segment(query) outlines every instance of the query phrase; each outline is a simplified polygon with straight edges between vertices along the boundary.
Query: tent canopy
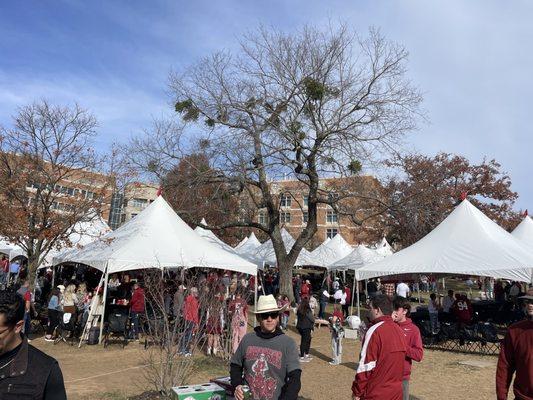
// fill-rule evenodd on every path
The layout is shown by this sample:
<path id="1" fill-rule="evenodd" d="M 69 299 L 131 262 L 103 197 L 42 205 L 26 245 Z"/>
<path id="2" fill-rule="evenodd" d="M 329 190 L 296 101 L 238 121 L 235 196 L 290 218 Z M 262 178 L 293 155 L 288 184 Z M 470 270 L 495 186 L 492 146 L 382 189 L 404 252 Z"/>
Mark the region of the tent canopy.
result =
<path id="1" fill-rule="evenodd" d="M 339 233 L 331 239 L 329 238 L 315 249 L 311 252 L 312 264 L 321 267 L 328 268 L 332 264 L 350 254 L 354 249 Z"/>
<path id="2" fill-rule="evenodd" d="M 255 265 L 243 259 L 233 252 L 228 252 L 201 237 L 180 218 L 160 195 L 156 200 L 149 205 L 144 211 L 118 229 L 87 245 L 82 249 L 59 256 L 54 260 L 55 264 L 67 262 L 86 264 L 102 271 L 107 267 L 109 273 L 146 268 L 199 267 L 206 267 L 224 269 L 251 274 L 256 274 L 257 269 Z"/>
<path id="3" fill-rule="evenodd" d="M 264 263 L 271 265 L 277 265 L 277 260 L 272 242 L 270 239 L 258 247 L 245 258 L 253 260 L 261 267 Z M 309 265 L 313 265 L 311 254 L 309 251 L 303 248 L 300 253 L 295 264 L 296 266 Z M 295 240 L 289 232 L 283 227 L 281 231 L 282 240 L 285 246 L 286 251 L 289 252 L 295 243 Z"/>
<path id="4" fill-rule="evenodd" d="M 343 258 L 333 263 L 329 267 L 329 269 L 342 270 L 356 270 L 365 266 L 371 264 L 380 260 L 386 257 L 384 253 L 379 251 L 378 249 L 370 249 L 363 245 L 359 245 L 351 252 Z"/>
<path id="5" fill-rule="evenodd" d="M 463 200 L 448 217 L 426 236 L 414 244 L 382 260 L 362 268 L 356 271 L 357 279 L 366 279 L 380 276 L 413 273 L 434 273 L 488 276 L 530 282 L 533 263 L 533 251 L 530 251 L 510 234 L 491 220 L 467 200 Z"/>
<path id="6" fill-rule="evenodd" d="M 533 220 L 530 216 L 526 215 L 519 225 L 513 230 L 512 235 L 517 239 L 525 243 L 529 248 L 533 250 Z"/>
<path id="7" fill-rule="evenodd" d="M 224 242 L 219 238 L 211 230 L 205 229 L 199 226 L 194 229 L 195 232 L 206 240 L 226 251 L 231 253 L 235 252 L 234 248 Z M 204 225 L 208 225 L 205 219 L 202 219 L 201 222 Z"/>
<path id="8" fill-rule="evenodd" d="M 234 249 L 236 253 L 247 259 L 252 259 L 255 252 L 261 244 L 253 232 L 246 238 L 246 241 L 239 246 Z"/>

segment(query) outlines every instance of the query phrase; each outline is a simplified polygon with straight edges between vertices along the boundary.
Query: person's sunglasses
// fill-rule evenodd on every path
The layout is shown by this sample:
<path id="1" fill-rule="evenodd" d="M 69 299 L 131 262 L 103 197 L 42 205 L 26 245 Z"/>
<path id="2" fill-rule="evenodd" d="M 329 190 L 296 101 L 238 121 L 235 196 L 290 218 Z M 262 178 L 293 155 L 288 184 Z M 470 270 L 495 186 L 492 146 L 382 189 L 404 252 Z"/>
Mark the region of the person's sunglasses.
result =
<path id="1" fill-rule="evenodd" d="M 277 312 L 272 312 L 270 313 L 265 313 L 259 314 L 260 318 L 263 320 L 267 320 L 268 318 L 275 319 L 279 317 L 279 313 Z"/>

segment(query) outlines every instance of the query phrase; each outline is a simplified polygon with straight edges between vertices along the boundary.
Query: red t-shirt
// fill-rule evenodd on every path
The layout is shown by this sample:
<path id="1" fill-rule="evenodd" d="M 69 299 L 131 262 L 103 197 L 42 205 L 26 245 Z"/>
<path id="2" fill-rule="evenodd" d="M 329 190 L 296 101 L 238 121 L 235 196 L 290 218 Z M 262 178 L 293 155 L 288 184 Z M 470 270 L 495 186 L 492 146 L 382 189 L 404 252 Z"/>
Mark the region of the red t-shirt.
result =
<path id="1" fill-rule="evenodd" d="M 24 301 L 28 301 L 31 302 L 31 291 L 29 290 L 27 290 L 24 295 L 24 297 L 23 295 Z"/>
<path id="2" fill-rule="evenodd" d="M 337 310 L 333 312 L 333 316 L 337 317 L 340 321 L 341 324 L 344 323 L 344 317 L 342 312 Z"/>

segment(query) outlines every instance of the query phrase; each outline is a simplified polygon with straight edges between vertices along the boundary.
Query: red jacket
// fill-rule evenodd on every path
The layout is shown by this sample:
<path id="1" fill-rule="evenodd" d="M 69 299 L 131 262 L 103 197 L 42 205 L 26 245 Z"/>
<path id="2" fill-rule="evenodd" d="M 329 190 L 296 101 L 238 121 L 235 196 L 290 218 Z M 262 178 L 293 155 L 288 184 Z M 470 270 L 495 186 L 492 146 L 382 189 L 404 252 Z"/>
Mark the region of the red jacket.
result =
<path id="1" fill-rule="evenodd" d="M 346 299 L 346 305 L 350 305 L 351 303 L 351 288 L 347 287 L 345 287 Z"/>
<path id="2" fill-rule="evenodd" d="M 359 363 L 352 387 L 352 391 L 355 396 L 365 400 L 402 400 L 402 381 L 404 365 L 406 354 L 406 347 L 403 332 L 388 314 L 374 320 L 364 336 Z"/>
<path id="3" fill-rule="evenodd" d="M 300 291 L 301 297 L 308 297 L 310 294 L 310 285 L 306 283 L 303 283 Z"/>
<path id="4" fill-rule="evenodd" d="M 423 346 L 420 331 L 418 327 L 413 323 L 411 319 L 407 318 L 405 322 L 399 323 L 398 324 L 404 333 L 406 345 L 406 355 L 404 363 L 403 380 L 409 380 L 411 372 L 412 364 L 412 360 L 419 362 L 423 359 Z"/>
<path id="5" fill-rule="evenodd" d="M 140 313 L 144 312 L 145 308 L 145 296 L 144 291 L 143 289 L 139 287 L 139 288 L 135 289 L 133 293 L 132 297 L 130 301 L 130 310 L 134 312 Z"/>
<path id="6" fill-rule="evenodd" d="M 186 321 L 192 322 L 197 325 L 199 324 L 199 303 L 196 297 L 192 295 L 188 295 L 185 299 L 184 308 L 184 317 Z"/>
<path id="7" fill-rule="evenodd" d="M 513 387 L 514 397 L 518 400 L 529 400 L 533 399 L 533 321 L 529 320 L 525 320 L 514 324 L 509 327 L 506 335 L 501 345 L 496 374 L 496 392 L 498 400 L 507 400 L 509 387 L 514 373 L 516 373 Z"/>

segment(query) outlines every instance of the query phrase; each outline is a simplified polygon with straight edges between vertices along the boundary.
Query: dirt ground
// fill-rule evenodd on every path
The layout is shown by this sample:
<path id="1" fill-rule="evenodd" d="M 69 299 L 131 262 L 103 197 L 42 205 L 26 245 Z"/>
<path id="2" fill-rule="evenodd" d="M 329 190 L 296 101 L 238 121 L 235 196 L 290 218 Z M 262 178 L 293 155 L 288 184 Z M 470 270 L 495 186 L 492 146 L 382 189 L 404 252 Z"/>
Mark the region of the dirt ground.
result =
<path id="1" fill-rule="evenodd" d="M 125 399 L 129 396 L 141 393 L 148 389 L 143 378 L 143 346 L 133 341 L 123 350 L 120 345 L 112 345 L 106 349 L 99 346 L 84 346 L 80 349 L 62 343 L 55 345 L 45 342 L 41 338 L 32 340 L 32 344 L 59 360 L 63 372 L 69 400 L 102 399 L 114 400 Z M 411 399 L 484 400 L 495 397 L 494 381 L 496 361 L 496 356 L 478 356 L 426 350 L 422 363 L 414 365 L 411 382 Z M 360 347 L 358 340 L 344 339 L 343 363 L 338 366 L 330 366 L 330 336 L 327 327 L 315 331 L 312 343 L 312 354 L 314 358 L 310 363 L 302 364 L 303 376 L 302 388 L 300 395 L 302 400 L 339 399 L 351 399 L 350 391 Z M 223 361 L 209 361 L 202 355 L 197 355 L 197 362 L 201 365 L 191 379 L 191 383 L 200 383 L 208 381 L 210 377 L 227 375 L 227 367 Z M 485 367 L 471 367 L 460 365 L 461 361 L 480 361 L 489 365 Z M 290 331 L 289 335 L 299 343 L 299 334 Z"/>

